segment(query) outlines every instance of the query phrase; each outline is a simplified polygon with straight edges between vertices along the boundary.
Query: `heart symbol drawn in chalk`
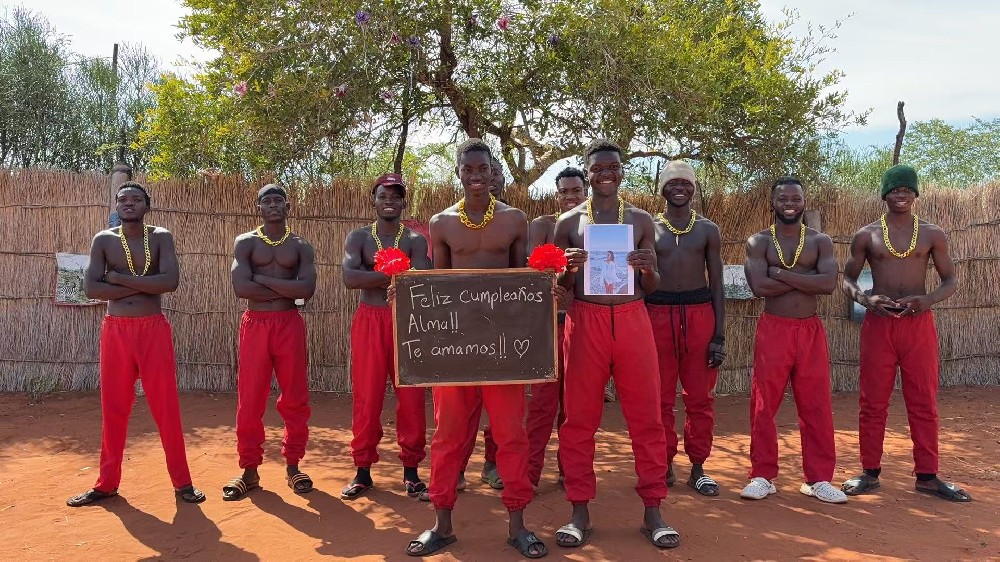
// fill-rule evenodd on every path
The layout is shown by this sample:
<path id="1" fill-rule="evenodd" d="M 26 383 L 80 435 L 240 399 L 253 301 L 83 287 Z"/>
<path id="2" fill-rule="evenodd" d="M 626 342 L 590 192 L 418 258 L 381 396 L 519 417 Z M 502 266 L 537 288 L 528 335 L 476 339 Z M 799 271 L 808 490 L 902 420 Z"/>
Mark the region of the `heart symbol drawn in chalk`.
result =
<path id="1" fill-rule="evenodd" d="M 523 340 L 514 340 L 514 349 L 518 354 L 520 358 L 524 358 L 523 357 L 527 352 L 531 340 L 525 339 Z"/>

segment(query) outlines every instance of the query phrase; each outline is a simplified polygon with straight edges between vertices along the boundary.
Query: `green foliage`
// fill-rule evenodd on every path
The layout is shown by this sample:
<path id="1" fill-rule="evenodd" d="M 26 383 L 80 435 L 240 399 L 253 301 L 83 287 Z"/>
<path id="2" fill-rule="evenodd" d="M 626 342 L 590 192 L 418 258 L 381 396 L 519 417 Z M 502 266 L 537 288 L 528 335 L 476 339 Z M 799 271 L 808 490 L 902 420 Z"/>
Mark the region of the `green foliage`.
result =
<path id="1" fill-rule="evenodd" d="M 916 167 L 922 182 L 948 187 L 968 187 L 1000 179 L 1000 117 L 989 121 L 976 119 L 967 128 L 951 126 L 939 119 L 915 123 L 907 129 L 901 154 L 901 161 Z"/>
<path id="2" fill-rule="evenodd" d="M 182 20 L 181 29 L 199 45 L 221 53 L 207 65 L 197 84 L 221 105 L 230 103 L 233 111 L 218 127 L 234 127 L 252 141 L 255 162 L 273 164 L 280 172 L 328 174 L 357 169 L 388 146 L 408 146 L 411 129 L 490 138 L 497 143 L 516 184 L 527 186 L 558 160 L 579 153 L 589 139 L 604 135 L 630 148 L 630 156 L 690 157 L 747 182 L 782 167 L 819 133 L 860 120 L 843 112 L 844 93 L 830 91 L 840 80 L 839 72 L 820 74 L 815 67 L 826 51 L 827 32 L 796 39 L 787 35 L 788 21 L 776 27 L 765 22 L 754 0 L 648 0 L 642 3 L 593 0 L 574 2 L 435 0 L 343 1 L 303 0 L 291 4 L 252 0 L 184 0 L 193 13 Z M 177 162 L 185 157 L 165 155 L 162 160 Z"/>
<path id="3" fill-rule="evenodd" d="M 145 85 L 156 75 L 156 61 L 140 46 L 124 45 L 120 52 L 118 78 L 108 59 L 78 57 L 69 51 L 67 41 L 42 17 L 19 7 L 0 17 L 0 77 L 4 86 L 0 91 L 0 167 L 54 167 L 74 170 L 93 169 L 110 170 L 121 148 L 127 161 L 137 168 L 145 168 L 147 156 L 135 144 L 142 117 L 155 100 Z"/>

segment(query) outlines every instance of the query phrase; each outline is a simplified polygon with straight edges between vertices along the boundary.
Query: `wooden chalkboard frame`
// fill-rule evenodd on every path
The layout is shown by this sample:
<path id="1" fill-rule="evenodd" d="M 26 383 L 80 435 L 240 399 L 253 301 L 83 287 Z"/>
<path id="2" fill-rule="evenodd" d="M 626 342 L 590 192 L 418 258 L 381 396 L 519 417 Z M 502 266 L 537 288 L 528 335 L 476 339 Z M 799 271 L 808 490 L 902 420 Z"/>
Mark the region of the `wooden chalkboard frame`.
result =
<path id="1" fill-rule="evenodd" d="M 552 301 L 552 346 L 553 352 L 551 377 L 495 381 L 455 382 L 429 383 L 413 385 L 404 385 L 400 384 L 398 329 L 396 298 L 391 302 L 394 358 L 394 382 L 399 386 L 414 388 L 442 386 L 479 386 L 550 383 L 558 382 L 558 309 L 559 305 L 557 300 L 553 296 Z M 508 268 L 504 269 L 447 269 L 411 270 L 397 275 L 400 276 L 431 276 L 461 274 L 509 275 L 529 273 L 537 274 L 542 273 L 532 268 Z M 395 289 L 397 276 L 393 276 L 391 284 Z M 552 274 L 552 284 L 556 284 L 556 277 Z"/>

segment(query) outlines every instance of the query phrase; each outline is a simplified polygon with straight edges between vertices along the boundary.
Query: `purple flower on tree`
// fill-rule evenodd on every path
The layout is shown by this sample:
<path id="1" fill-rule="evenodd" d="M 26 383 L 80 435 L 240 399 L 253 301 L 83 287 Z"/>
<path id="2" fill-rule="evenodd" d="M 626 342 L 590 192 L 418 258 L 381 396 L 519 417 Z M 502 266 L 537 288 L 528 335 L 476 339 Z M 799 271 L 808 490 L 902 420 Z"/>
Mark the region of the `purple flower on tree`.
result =
<path id="1" fill-rule="evenodd" d="M 409 37 L 407 41 L 410 46 L 415 47 L 419 47 L 421 43 L 421 41 L 419 37 L 414 35 L 414 36 Z"/>
<path id="2" fill-rule="evenodd" d="M 360 10 L 355 14 L 355 20 L 357 25 L 363 27 L 367 26 L 371 20 L 371 15 L 368 11 Z"/>
<path id="3" fill-rule="evenodd" d="M 385 91 L 383 92 L 382 92 L 381 96 L 384 101 L 388 102 L 392 100 L 396 97 L 396 93 L 391 91 Z"/>
<path id="4" fill-rule="evenodd" d="M 401 43 L 402 39 L 398 32 L 394 31 L 393 31 L 389 39 L 390 44 L 397 45 Z"/>
<path id="5" fill-rule="evenodd" d="M 497 27 L 502 31 L 506 31 L 511 23 L 511 19 L 509 15 L 503 14 L 497 21 Z"/>
<path id="6" fill-rule="evenodd" d="M 241 81 L 234 84 L 233 89 L 234 94 L 241 98 L 245 96 L 248 90 L 248 86 L 246 81 Z"/>
<path id="7" fill-rule="evenodd" d="M 554 33 L 549 36 L 548 41 L 550 45 L 554 47 L 555 46 L 559 43 L 561 39 L 559 34 L 558 33 Z"/>

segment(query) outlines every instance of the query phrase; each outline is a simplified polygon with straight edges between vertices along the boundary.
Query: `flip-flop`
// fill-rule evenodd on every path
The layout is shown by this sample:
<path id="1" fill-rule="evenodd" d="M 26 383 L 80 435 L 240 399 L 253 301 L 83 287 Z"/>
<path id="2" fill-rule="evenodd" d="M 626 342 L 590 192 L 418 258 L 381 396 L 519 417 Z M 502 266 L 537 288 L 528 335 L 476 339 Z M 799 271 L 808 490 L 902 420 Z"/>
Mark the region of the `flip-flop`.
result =
<path id="1" fill-rule="evenodd" d="M 855 496 L 869 493 L 880 488 L 880 481 L 876 478 L 872 478 L 866 474 L 862 474 L 845 481 L 842 485 L 841 489 L 847 496 Z"/>
<path id="2" fill-rule="evenodd" d="M 663 549 L 677 548 L 680 544 L 679 537 L 680 537 L 679 533 L 671 527 L 662 527 L 652 531 L 644 527 L 640 527 L 641 533 L 656 547 Z M 677 537 L 677 542 L 673 543 L 662 543 L 658 541 L 665 537 Z"/>
<path id="3" fill-rule="evenodd" d="M 313 491 L 313 482 L 310 477 L 303 472 L 298 472 L 290 476 L 286 477 L 287 485 L 297 494 L 304 494 Z"/>
<path id="4" fill-rule="evenodd" d="M 494 465 L 490 470 L 481 474 L 481 481 L 488 484 L 492 488 L 498 490 L 504 490 L 504 484 L 498 472 L 498 468 Z"/>
<path id="5" fill-rule="evenodd" d="M 426 483 L 419 481 L 404 481 L 404 487 L 405 491 L 409 497 L 419 497 L 424 492 L 428 490 Z M 429 491 L 427 500 L 429 502 Z"/>
<path id="6" fill-rule="evenodd" d="M 714 497 L 719 495 L 719 485 L 710 477 L 703 475 L 696 480 L 689 478 L 687 482 L 687 485 L 695 490 L 700 494 L 706 496 Z"/>
<path id="7" fill-rule="evenodd" d="M 431 530 L 426 530 L 419 537 L 408 544 L 406 551 L 409 556 L 421 557 L 428 556 L 449 545 L 456 542 L 457 538 L 455 535 L 444 537 Z M 415 551 L 413 550 L 415 546 L 419 546 L 421 550 Z"/>
<path id="8" fill-rule="evenodd" d="M 206 500 L 206 496 L 202 491 L 197 489 L 192 485 L 189 485 L 183 488 L 175 490 L 175 496 L 183 501 L 187 503 L 200 503 Z"/>
<path id="9" fill-rule="evenodd" d="M 340 496 L 343 499 L 351 500 L 356 499 L 365 493 L 365 492 L 373 487 L 372 485 L 367 485 L 363 483 L 355 481 L 352 481 L 349 485 L 342 490 Z"/>
<path id="10" fill-rule="evenodd" d="M 575 548 L 583 546 L 589 539 L 593 532 L 593 528 L 581 530 L 571 523 L 559 528 L 556 532 L 556 542 L 558 546 L 569 548 Z M 559 537 L 559 534 L 568 535 L 574 539 L 572 542 L 566 540 Z"/>
<path id="11" fill-rule="evenodd" d="M 522 556 L 532 559 L 542 558 L 548 554 L 547 549 L 542 541 L 532 532 L 525 530 L 514 537 L 508 538 L 507 544 L 514 547 Z M 533 547 L 537 548 L 533 553 L 532 549 Z"/>
<path id="12" fill-rule="evenodd" d="M 915 484 L 915 488 L 918 492 L 935 496 L 949 501 L 963 503 L 972 501 L 971 496 L 961 488 L 952 483 L 938 480 L 938 487 L 934 489 L 925 488 Z"/>
<path id="13" fill-rule="evenodd" d="M 105 492 L 95 489 L 91 489 L 86 492 L 70 498 L 66 502 L 66 504 L 71 507 L 79 507 L 90 504 L 99 502 L 118 495 L 118 491 L 117 489 L 110 492 Z"/>
<path id="14" fill-rule="evenodd" d="M 237 501 L 242 499 L 252 490 L 259 488 L 259 479 L 248 482 L 244 481 L 242 477 L 232 478 L 222 489 L 224 501 Z"/>

